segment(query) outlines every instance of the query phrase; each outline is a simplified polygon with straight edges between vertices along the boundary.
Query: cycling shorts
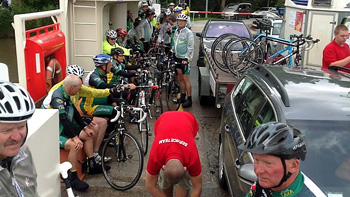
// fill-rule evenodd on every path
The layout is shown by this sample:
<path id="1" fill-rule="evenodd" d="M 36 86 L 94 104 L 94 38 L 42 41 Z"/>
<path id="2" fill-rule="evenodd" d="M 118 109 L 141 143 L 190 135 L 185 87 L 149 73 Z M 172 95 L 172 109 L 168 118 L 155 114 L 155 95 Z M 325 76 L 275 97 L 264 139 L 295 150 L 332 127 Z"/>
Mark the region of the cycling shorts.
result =
<path id="1" fill-rule="evenodd" d="M 182 64 L 182 60 L 186 60 L 185 59 L 181 58 L 175 58 L 175 62 L 180 64 L 176 64 L 176 68 L 181 69 L 183 74 L 185 75 L 189 75 L 190 73 L 190 61 L 187 60 L 188 62 L 188 64 L 184 65 L 186 64 Z"/>
<path id="2" fill-rule="evenodd" d="M 67 141 L 70 138 L 63 135 L 61 135 L 62 133 L 66 133 L 64 129 L 61 133 L 59 137 L 59 144 L 60 148 L 63 148 L 64 150 L 64 146 Z M 76 133 L 80 134 L 81 130 L 78 124 L 74 123 L 72 123 L 72 126 L 75 131 L 75 133 Z"/>
<path id="3" fill-rule="evenodd" d="M 189 190 L 192 186 L 188 171 L 186 171 L 184 177 L 183 175 L 183 179 L 178 183 L 174 185 L 182 190 Z M 164 171 L 161 169 L 159 173 L 158 180 L 158 184 L 159 188 L 163 190 L 167 189 L 172 185 L 166 182 L 164 178 Z"/>

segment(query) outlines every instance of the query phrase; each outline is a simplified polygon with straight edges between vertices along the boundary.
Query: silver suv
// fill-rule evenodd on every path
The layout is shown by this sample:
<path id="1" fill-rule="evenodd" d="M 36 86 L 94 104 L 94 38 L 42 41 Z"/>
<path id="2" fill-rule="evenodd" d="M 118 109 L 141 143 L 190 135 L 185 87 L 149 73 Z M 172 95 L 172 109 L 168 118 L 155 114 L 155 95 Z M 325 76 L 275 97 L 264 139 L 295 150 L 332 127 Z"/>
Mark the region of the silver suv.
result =
<path id="1" fill-rule="evenodd" d="M 350 136 L 350 79 L 329 70 L 329 73 L 318 70 L 285 67 L 281 66 L 276 67 L 258 66 L 247 71 L 235 87 L 227 96 L 223 107 L 220 130 L 219 143 L 219 182 L 221 186 L 228 189 L 231 196 L 244 196 L 249 190 L 250 186 L 256 179 L 253 167 L 253 156 L 249 153 L 240 150 L 236 147 L 245 142 L 252 129 L 263 123 L 274 121 L 288 123 L 303 132 L 307 139 L 307 150 L 306 159 L 301 164 L 301 170 L 308 177 L 326 194 L 346 197 L 350 197 L 350 146 L 349 142 Z"/>

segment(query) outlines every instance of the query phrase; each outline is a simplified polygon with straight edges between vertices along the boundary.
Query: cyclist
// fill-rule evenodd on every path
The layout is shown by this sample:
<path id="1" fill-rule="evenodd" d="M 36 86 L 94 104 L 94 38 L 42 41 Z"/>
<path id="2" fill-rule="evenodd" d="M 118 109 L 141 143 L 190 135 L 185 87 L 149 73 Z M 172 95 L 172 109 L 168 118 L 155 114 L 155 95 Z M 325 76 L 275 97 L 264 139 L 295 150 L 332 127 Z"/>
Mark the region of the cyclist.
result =
<path id="1" fill-rule="evenodd" d="M 124 42 L 125 38 L 127 35 L 127 31 L 123 28 L 119 28 L 115 31 L 117 32 L 117 36 L 116 43 L 120 46 L 125 48 L 125 46 Z"/>
<path id="2" fill-rule="evenodd" d="M 182 14 L 183 8 L 178 6 L 176 6 L 173 10 L 174 16 L 176 17 L 180 14 Z"/>
<path id="3" fill-rule="evenodd" d="M 111 83 L 115 83 L 119 84 L 120 80 L 121 82 L 121 77 L 128 78 L 128 79 L 134 77 L 136 73 L 137 72 L 126 72 L 126 70 L 133 71 L 134 71 L 140 68 L 140 66 L 135 65 L 125 66 L 124 61 L 124 51 L 119 48 L 113 48 L 111 52 L 113 68 L 112 66 L 111 71 L 113 74 L 113 76 L 111 80 Z"/>
<path id="4" fill-rule="evenodd" d="M 240 150 L 251 152 L 254 158 L 254 171 L 258 178 L 257 182 L 252 186 L 250 191 L 245 197 L 262 197 L 269 196 L 274 197 L 291 196 L 300 197 L 323 196 L 321 190 L 318 191 L 314 190 L 315 186 L 312 181 L 304 182 L 305 178 L 300 169 L 300 160 L 304 160 L 307 152 L 307 144 L 305 136 L 297 129 L 284 123 L 274 122 L 270 122 L 261 125 L 255 128 L 248 137 L 246 142 L 238 147 Z"/>
<path id="5" fill-rule="evenodd" d="M 174 7 L 175 9 L 175 4 L 172 2 L 168 4 L 168 9 L 172 14 L 173 12 Z"/>
<path id="6" fill-rule="evenodd" d="M 175 52 L 175 61 L 178 63 L 177 68 L 178 79 L 179 79 L 181 86 L 181 97 L 179 102 L 181 102 L 184 108 L 192 106 L 192 90 L 189 76 L 190 72 L 190 67 L 193 56 L 194 44 L 193 32 L 186 27 L 187 20 L 187 16 L 183 14 L 179 14 L 176 19 L 177 19 L 178 28 L 175 32 L 173 40 L 174 40 L 174 45 L 171 50 Z M 187 99 L 185 98 L 187 93 Z"/>
<path id="7" fill-rule="evenodd" d="M 30 150 L 24 143 L 26 140 L 28 133 L 27 120 L 30 119 L 34 112 L 35 108 L 35 104 L 27 91 L 21 87 L 17 86 L 10 82 L 0 81 L 0 151 L 0 180 L 1 196 L 38 196 L 37 189 L 37 175 L 32 156 Z"/>
<path id="8" fill-rule="evenodd" d="M 121 46 L 116 43 L 117 36 L 117 32 L 113 30 L 107 30 L 105 34 L 106 35 L 106 39 L 103 42 L 103 54 L 110 54 L 112 48 L 114 48 L 118 47 L 123 49 L 125 53 L 125 55 L 130 55 L 130 50 L 132 49 L 128 49 Z"/>
<path id="9" fill-rule="evenodd" d="M 82 148 L 89 159 L 87 159 L 88 167 L 87 169 L 89 174 L 103 173 L 101 164 L 96 163 L 93 153 L 93 138 L 97 131 L 92 121 L 89 125 L 83 121 L 79 113 L 70 99 L 70 96 L 73 96 L 79 92 L 82 86 L 82 81 L 78 76 L 72 75 L 68 75 L 61 86 L 54 90 L 51 96 L 50 109 L 59 109 L 59 133 L 60 137 L 59 140 L 60 148 L 64 148 L 65 150 L 69 150 L 68 161 L 72 164 L 71 173 L 71 178 L 70 180 L 72 188 L 80 191 L 84 191 L 88 189 L 89 185 L 78 178 L 77 173 L 78 151 Z M 105 166 L 109 170 L 110 166 Z"/>
<path id="10" fill-rule="evenodd" d="M 154 196 L 173 196 L 173 187 L 176 186 L 176 196 L 188 196 L 188 193 L 192 186 L 191 196 L 198 197 L 201 195 L 202 185 L 202 179 L 201 166 L 197 148 L 194 139 L 199 129 L 197 121 L 193 114 L 188 112 L 174 111 L 170 111 L 162 114 L 155 122 L 154 131 L 155 136 L 148 161 L 145 181 L 147 190 Z"/>
<path id="11" fill-rule="evenodd" d="M 146 12 L 146 20 L 142 20 L 140 25 L 138 27 L 140 30 L 140 39 L 143 43 L 144 48 L 147 53 L 150 47 L 150 42 L 152 37 L 153 31 L 153 27 L 152 22 L 155 12 L 149 9 Z"/>
<path id="12" fill-rule="evenodd" d="M 142 41 L 139 40 L 139 33 L 137 32 L 137 28 L 142 20 L 136 19 L 135 20 L 133 29 L 131 29 L 128 33 L 126 37 L 126 47 L 129 48 L 133 49 L 134 51 L 138 51 L 142 52 L 144 51 L 143 48 Z"/>
<path id="13" fill-rule="evenodd" d="M 190 9 L 188 5 L 186 4 L 188 3 L 183 2 L 181 6 L 182 6 L 183 10 L 182 11 L 183 14 L 187 15 L 188 19 L 187 17 L 187 26 L 190 30 L 191 29 L 191 25 L 190 14 Z"/>
<path id="14" fill-rule="evenodd" d="M 132 28 L 133 30 L 133 22 L 134 24 L 133 17 L 133 12 L 132 10 L 128 10 L 127 13 L 127 32 L 129 32 Z"/>
<path id="15" fill-rule="evenodd" d="M 116 83 L 110 83 L 107 79 L 107 74 L 111 72 L 112 64 L 110 55 L 100 54 L 94 57 L 93 60 L 95 64 L 95 69 L 86 77 L 84 82 L 85 84 L 97 89 L 102 89 L 118 87 Z M 101 98 L 83 97 L 81 102 L 80 107 L 84 114 L 86 114 L 94 116 L 113 117 L 116 115 L 116 111 L 114 110 L 114 106 L 116 106 L 119 95 L 119 93 L 114 93 L 114 97 L 112 94 L 107 97 Z M 125 84 L 132 89 L 137 88 L 132 84 Z M 114 76 L 112 75 L 109 80 Z"/>
<path id="16" fill-rule="evenodd" d="M 107 121 L 105 118 L 97 117 L 93 117 L 93 119 L 83 117 L 84 122 L 92 122 L 97 124 L 92 124 L 92 126 L 96 127 L 95 130 L 98 130 L 98 134 L 94 138 L 93 152 L 96 162 L 101 162 L 101 157 L 98 153 L 101 144 L 105 135 L 106 130 L 107 126 Z M 81 97 L 87 97 L 100 98 L 107 97 L 110 93 L 117 92 L 117 88 L 103 89 L 96 89 L 83 85 L 82 85 L 81 89 L 78 93 L 73 96 L 70 96 L 70 99 L 79 112 L 80 109 L 79 102 Z M 66 75 L 73 75 L 78 76 L 82 81 L 84 74 L 84 69 L 78 65 L 73 64 L 66 67 Z M 52 97 L 52 92 L 63 84 L 64 80 L 52 87 L 47 96 L 43 101 L 42 108 L 47 109 L 49 108 Z M 105 158 L 105 161 L 109 161 L 111 158 Z"/>
<path id="17" fill-rule="evenodd" d="M 158 39 L 157 40 L 157 44 L 155 45 L 159 46 L 162 43 L 164 43 L 164 45 L 166 53 L 168 53 L 170 49 L 171 37 L 170 38 L 171 33 L 170 28 L 171 30 L 171 25 L 168 21 L 168 17 L 170 14 L 170 12 L 166 11 L 163 17 L 163 22 L 161 27 L 159 31 Z"/>
<path id="18" fill-rule="evenodd" d="M 148 4 L 147 2 L 143 2 L 141 5 L 140 10 L 139 8 L 138 16 L 141 20 L 142 21 L 146 19 L 146 13 L 148 9 Z"/>

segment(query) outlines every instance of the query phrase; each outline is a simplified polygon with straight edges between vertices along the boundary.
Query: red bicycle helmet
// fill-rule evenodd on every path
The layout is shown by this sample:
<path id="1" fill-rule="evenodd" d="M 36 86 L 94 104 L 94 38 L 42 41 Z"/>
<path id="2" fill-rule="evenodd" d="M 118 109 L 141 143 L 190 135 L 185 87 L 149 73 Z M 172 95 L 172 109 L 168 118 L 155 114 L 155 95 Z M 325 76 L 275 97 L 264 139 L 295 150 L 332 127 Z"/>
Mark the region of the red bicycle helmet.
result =
<path id="1" fill-rule="evenodd" d="M 126 30 L 122 28 L 118 28 L 117 31 L 117 36 L 124 37 L 122 38 L 126 37 L 127 33 L 127 31 Z"/>

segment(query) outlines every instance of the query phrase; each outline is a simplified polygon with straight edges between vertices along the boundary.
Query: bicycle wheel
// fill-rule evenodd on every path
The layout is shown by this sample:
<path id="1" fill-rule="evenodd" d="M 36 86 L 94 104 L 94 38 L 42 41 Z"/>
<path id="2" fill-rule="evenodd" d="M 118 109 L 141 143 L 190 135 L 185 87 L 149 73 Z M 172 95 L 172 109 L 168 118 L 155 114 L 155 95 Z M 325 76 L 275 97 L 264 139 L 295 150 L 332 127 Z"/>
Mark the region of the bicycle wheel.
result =
<path id="1" fill-rule="evenodd" d="M 225 72 L 229 73 L 230 71 L 225 63 L 223 59 L 224 47 L 225 46 L 227 42 L 232 42 L 232 40 L 238 40 L 240 39 L 237 35 L 233 34 L 224 34 L 216 39 L 213 44 L 211 48 L 211 56 L 216 66 L 221 70 Z"/>
<path id="2" fill-rule="evenodd" d="M 138 181 L 142 173 L 144 159 L 142 150 L 138 142 L 135 137 L 131 134 L 127 132 L 121 135 L 115 132 L 110 135 L 103 145 L 102 154 L 102 158 L 108 157 L 113 158 L 109 162 L 111 169 L 107 172 L 106 172 L 104 159 L 102 159 L 102 163 L 103 173 L 106 180 L 113 188 L 117 190 L 124 191 L 129 189 L 133 187 Z"/>
<path id="3" fill-rule="evenodd" d="M 160 52 L 158 47 L 152 47 L 154 48 L 150 48 L 147 54 L 147 57 L 150 58 L 151 65 L 150 66 L 155 69 L 158 67 L 158 63 L 159 63 Z"/>
<path id="4" fill-rule="evenodd" d="M 226 60 L 228 63 L 228 67 L 232 73 L 238 76 L 239 75 L 244 72 L 249 68 L 256 65 L 261 64 L 264 62 L 264 54 L 261 48 L 252 41 L 248 39 L 242 39 L 237 41 L 236 41 L 231 44 L 228 49 L 229 52 L 227 53 Z"/>
<path id="5" fill-rule="evenodd" d="M 170 81 L 166 87 L 166 100 L 167 106 L 169 111 L 176 111 L 179 109 L 181 102 L 178 101 L 180 101 L 181 93 L 181 88 L 179 80 L 176 77 L 174 80 Z"/>
<path id="6" fill-rule="evenodd" d="M 138 124 L 137 126 L 139 131 L 141 135 L 141 145 L 144 155 L 146 155 L 148 150 L 148 136 L 150 129 L 148 121 L 148 118 L 145 119 L 145 120 L 139 123 Z M 145 112 L 141 111 L 138 114 L 138 120 L 140 120 L 143 116 Z"/>
<path id="7" fill-rule="evenodd" d="M 152 93 L 151 102 L 152 100 L 151 107 L 153 112 L 156 119 L 163 113 L 163 106 L 167 104 L 162 102 L 166 102 L 165 101 L 164 93 L 163 95 L 161 88 L 160 90 L 154 89 L 153 88 L 151 95 Z"/>

